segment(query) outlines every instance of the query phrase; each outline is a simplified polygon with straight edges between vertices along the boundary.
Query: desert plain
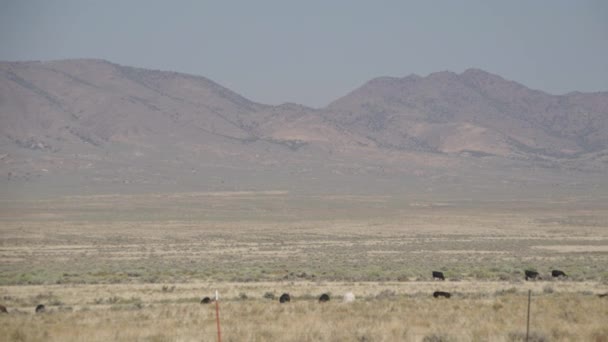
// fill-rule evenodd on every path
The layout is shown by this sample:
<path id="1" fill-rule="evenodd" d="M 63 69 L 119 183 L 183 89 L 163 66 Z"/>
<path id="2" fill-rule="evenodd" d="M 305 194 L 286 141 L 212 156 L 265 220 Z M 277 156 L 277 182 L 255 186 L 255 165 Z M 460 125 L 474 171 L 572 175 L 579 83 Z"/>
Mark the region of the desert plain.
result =
<path id="1" fill-rule="evenodd" d="M 9 313 L 0 315 L 0 340 L 10 341 L 217 341 L 216 304 L 200 304 L 201 299 L 218 291 L 222 341 L 521 341 L 525 340 L 528 293 L 531 289 L 529 341 L 608 341 L 608 298 L 597 296 L 608 291 L 608 200 L 580 198 L 519 201 L 479 201 L 455 198 L 437 201 L 382 195 L 308 195 L 277 191 L 237 191 L 164 194 L 69 196 L 3 201 L 0 206 L 0 302 Z M 541 280 L 524 281 L 524 270 L 539 271 Z M 452 298 L 432 298 L 433 291 L 450 291 Z M 553 269 L 563 270 L 569 276 L 556 279 L 550 276 Z M 289 292 L 292 302 L 279 304 L 278 296 Z M 432 279 L 432 271 L 444 272 L 445 281 Z M 317 302 L 323 292 L 332 298 L 327 304 Z M 344 303 L 343 296 L 352 291 L 355 301 Z M 45 305 L 45 313 L 34 313 L 37 304 Z"/>

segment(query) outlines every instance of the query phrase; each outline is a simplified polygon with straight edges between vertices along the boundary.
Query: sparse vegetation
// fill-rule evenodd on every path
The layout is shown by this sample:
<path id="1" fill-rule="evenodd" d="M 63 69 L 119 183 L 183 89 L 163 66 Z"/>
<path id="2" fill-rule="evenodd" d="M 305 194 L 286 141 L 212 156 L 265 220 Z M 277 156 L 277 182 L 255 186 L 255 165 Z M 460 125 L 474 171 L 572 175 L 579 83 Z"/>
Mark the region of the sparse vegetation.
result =
<path id="1" fill-rule="evenodd" d="M 567 270 L 569 281 L 608 281 L 607 258 L 604 250 L 607 246 L 608 209 L 601 207 L 592 208 L 588 220 L 576 214 L 578 226 L 558 218 L 573 218 L 567 210 L 542 207 L 523 210 L 515 204 L 503 205 L 480 204 L 481 210 L 467 203 L 428 208 L 410 205 L 404 200 L 381 197 L 323 197 L 316 199 L 323 204 L 311 203 L 312 198 L 279 194 L 268 195 L 231 195 L 119 196 L 63 199 L 22 203 L 21 217 L 13 215 L 15 203 L 1 209 L 3 266 L 0 285 L 151 283 L 167 287 L 163 291 L 171 291 L 171 283 L 202 281 L 258 282 L 265 281 L 416 281 L 430 280 L 430 270 L 442 270 L 448 281 L 474 280 L 515 282 L 523 280 L 523 269 L 537 270 L 549 280 L 551 268 L 558 266 Z M 290 219 L 270 209 L 280 205 L 288 208 Z M 266 207 L 261 217 L 256 213 Z M 215 211 L 206 211 L 208 207 L 215 207 Z M 151 210 L 166 205 L 162 210 Z"/>
<path id="2" fill-rule="evenodd" d="M 223 331 L 226 341 L 280 340 L 285 341 L 390 341 L 394 340 L 463 341 L 479 340 L 518 341 L 525 326 L 525 305 L 528 289 L 533 290 L 533 338 L 538 341 L 607 340 L 605 301 L 595 295 L 606 292 L 608 255 L 601 250 L 608 245 L 608 210 L 597 203 L 581 210 L 540 206 L 524 209 L 514 204 L 479 204 L 484 210 L 467 203 L 432 207 L 410 206 L 405 201 L 382 197 L 292 198 L 284 194 L 257 197 L 250 195 L 176 195 L 169 200 L 152 196 L 69 198 L 52 201 L 36 201 L 0 207 L 0 303 L 9 309 L 9 315 L 0 315 L 0 334 L 9 341 L 210 340 L 215 334 L 214 307 L 200 305 L 201 298 L 220 290 Z M 523 269 L 536 269 L 545 279 L 525 282 Z M 568 279 L 551 280 L 550 270 L 557 267 L 566 271 Z M 451 299 L 432 299 L 433 290 L 450 291 Z M 292 299 L 289 305 L 279 305 L 277 296 L 288 292 Z M 38 303 L 47 306 L 47 314 L 36 316 L 32 310 Z M 432 281 L 431 270 L 443 271 L 446 281 Z M 320 293 L 332 293 L 332 300 L 323 304 L 317 303 Z M 343 303 L 342 296 L 351 291 L 357 298 L 351 303 Z M 274 209 L 280 205 L 294 209 L 287 215 Z M 582 211 L 594 219 L 582 218 Z M 213 204 L 215 211 L 204 211 Z"/>
<path id="3" fill-rule="evenodd" d="M 291 288 L 298 297 L 287 305 L 261 298 L 243 301 L 237 298 L 220 301 L 223 338 L 227 341 L 279 340 L 284 341 L 410 341 L 522 341 L 525 335 L 526 294 L 511 294 L 492 300 L 463 298 L 438 302 L 427 295 L 403 296 L 386 299 L 369 299 L 346 303 L 336 301 L 320 304 L 314 299 L 302 299 L 299 294 L 321 291 L 316 284 L 308 283 Z M 196 299 L 181 303 L 177 300 L 159 304 L 165 294 L 157 292 L 145 303 L 88 305 L 80 310 L 52 310 L 43 317 L 30 312 L 0 316 L 0 336 L 7 336 L 6 341 L 127 341 L 160 339 L 191 341 L 211 340 L 215 338 L 215 306 L 201 306 Z M 535 296 L 533 300 L 531 341 L 606 340 L 608 333 L 604 326 L 607 315 L 604 304 L 594 298 L 570 293 L 549 296 L 541 294 Z M 129 285 L 110 291 L 124 291 L 120 297 L 127 297 L 134 291 L 144 293 L 150 288 L 139 288 Z M 238 293 L 240 284 L 220 284 L 220 293 Z M 82 301 L 88 294 L 85 285 L 83 293 L 65 291 L 76 295 L 75 301 Z M 252 293 L 260 293 L 271 284 L 251 286 Z M 362 284 L 358 289 L 365 292 L 368 287 L 383 286 L 378 284 Z M 333 284 L 334 289 L 343 291 L 348 284 Z M 188 293 L 200 291 L 200 287 L 193 288 Z M 497 302 L 503 306 L 496 310 Z"/>

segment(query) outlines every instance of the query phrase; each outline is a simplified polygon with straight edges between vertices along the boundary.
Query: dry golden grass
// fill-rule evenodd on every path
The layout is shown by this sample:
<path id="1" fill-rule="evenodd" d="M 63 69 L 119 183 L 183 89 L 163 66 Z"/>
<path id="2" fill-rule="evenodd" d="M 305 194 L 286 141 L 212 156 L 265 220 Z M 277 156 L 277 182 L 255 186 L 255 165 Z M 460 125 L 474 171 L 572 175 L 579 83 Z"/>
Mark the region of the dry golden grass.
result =
<path id="1" fill-rule="evenodd" d="M 433 299 L 428 296 L 397 296 L 381 299 L 360 299 L 352 303 L 343 303 L 335 298 L 328 303 L 321 304 L 312 299 L 295 299 L 289 304 L 280 304 L 275 300 L 254 299 L 222 301 L 220 307 L 223 341 L 422 341 L 426 338 L 441 338 L 430 341 L 510 341 L 523 336 L 525 331 L 526 295 L 521 292 L 478 298 Z M 182 303 L 126 304 L 110 306 L 86 306 L 67 312 L 53 308 L 46 314 L 14 313 L 0 317 L 0 336 L 7 341 L 215 341 L 216 333 L 214 305 L 201 305 L 196 302 Z M 594 296 L 569 293 L 548 295 L 535 295 L 532 304 L 531 329 L 535 337 L 553 341 L 607 341 L 608 329 L 605 324 L 608 317 L 608 305 Z"/>

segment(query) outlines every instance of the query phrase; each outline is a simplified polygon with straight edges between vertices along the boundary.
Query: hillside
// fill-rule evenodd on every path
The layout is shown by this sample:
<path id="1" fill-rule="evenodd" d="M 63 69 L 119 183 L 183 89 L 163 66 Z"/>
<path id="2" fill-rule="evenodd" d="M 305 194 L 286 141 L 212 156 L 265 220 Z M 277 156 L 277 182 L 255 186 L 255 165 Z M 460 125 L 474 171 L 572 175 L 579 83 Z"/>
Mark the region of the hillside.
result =
<path id="1" fill-rule="evenodd" d="M 441 72 L 424 77 L 384 78 L 374 79 L 324 108 L 314 109 L 295 104 L 271 106 L 251 101 L 204 77 L 123 66 L 100 60 L 64 60 L 49 62 L 0 62 L 0 185 L 8 197 L 53 193 L 85 193 L 157 191 L 205 191 L 285 189 L 290 191 L 327 192 L 445 191 L 461 194 L 495 191 L 517 184 L 524 188 L 532 185 L 578 187 L 581 182 L 595 189 L 608 169 L 608 93 L 549 95 L 474 68 L 461 74 Z"/>
<path id="2" fill-rule="evenodd" d="M 412 149 L 442 153 L 458 153 L 469 152 L 474 154 L 526 158 L 572 158 L 608 149 L 608 93 L 585 94 L 577 93 L 555 96 L 527 88 L 521 85 L 477 69 L 470 69 L 461 74 L 446 72 L 435 73 L 424 78 L 413 75 L 403 78 L 379 78 L 371 81 L 330 105 L 328 118 L 371 138 L 384 147 L 408 150 Z"/>

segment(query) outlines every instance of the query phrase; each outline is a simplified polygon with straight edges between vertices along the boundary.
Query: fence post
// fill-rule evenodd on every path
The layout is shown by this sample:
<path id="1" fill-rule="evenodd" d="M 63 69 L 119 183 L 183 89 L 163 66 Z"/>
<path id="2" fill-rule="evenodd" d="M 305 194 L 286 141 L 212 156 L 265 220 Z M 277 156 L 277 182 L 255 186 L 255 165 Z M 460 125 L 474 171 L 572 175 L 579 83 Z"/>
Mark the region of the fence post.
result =
<path id="1" fill-rule="evenodd" d="M 526 333 L 526 337 L 525 341 L 528 342 L 529 338 L 530 317 L 530 313 L 531 295 L 531 290 L 529 290 L 528 294 L 528 298 L 527 315 L 527 324 Z"/>
<path id="2" fill-rule="evenodd" d="M 220 326 L 219 307 L 219 297 L 218 292 L 216 289 L 215 295 L 216 313 L 217 330 L 218 338 L 218 342 L 221 342 L 221 331 Z"/>

